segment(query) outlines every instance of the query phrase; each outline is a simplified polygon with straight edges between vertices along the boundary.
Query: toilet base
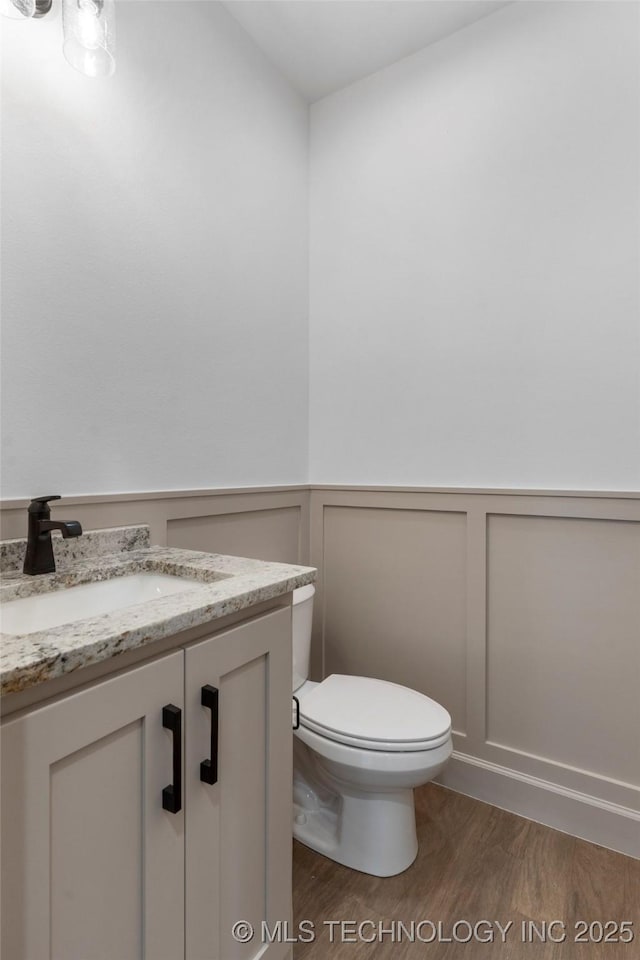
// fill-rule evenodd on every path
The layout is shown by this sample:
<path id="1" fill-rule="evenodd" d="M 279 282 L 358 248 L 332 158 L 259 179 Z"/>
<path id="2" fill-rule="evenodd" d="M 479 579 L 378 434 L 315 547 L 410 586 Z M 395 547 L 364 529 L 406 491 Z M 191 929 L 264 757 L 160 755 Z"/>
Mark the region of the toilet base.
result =
<path id="1" fill-rule="evenodd" d="M 429 750 L 385 752 L 358 748 L 327 739 L 301 725 L 294 737 L 294 767 L 293 788 L 294 815 L 293 832 L 295 837 L 310 848 L 346 866 L 374 876 L 386 877 L 401 873 L 413 864 L 418 848 L 416 830 L 413 789 L 430 781 L 444 768 L 452 753 L 451 738 Z"/>
<path id="2" fill-rule="evenodd" d="M 418 849 L 415 821 L 413 789 L 399 789 L 378 793 L 348 789 L 341 783 L 341 793 L 334 793 L 328 785 L 319 789 L 311 787 L 297 770 L 294 785 L 294 812 L 293 833 L 295 838 L 312 849 L 348 867 L 371 875 L 383 877 L 396 875 L 407 869 L 414 862 Z"/>

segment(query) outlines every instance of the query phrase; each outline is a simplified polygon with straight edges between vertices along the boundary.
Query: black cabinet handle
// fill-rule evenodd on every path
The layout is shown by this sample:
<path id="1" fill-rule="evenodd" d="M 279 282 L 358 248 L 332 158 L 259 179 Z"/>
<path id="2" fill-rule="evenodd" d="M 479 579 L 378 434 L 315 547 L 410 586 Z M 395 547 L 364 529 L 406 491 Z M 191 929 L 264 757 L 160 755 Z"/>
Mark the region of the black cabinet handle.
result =
<path id="1" fill-rule="evenodd" d="M 295 705 L 295 719 L 293 722 L 293 731 L 298 730 L 300 726 L 300 707 L 299 700 L 294 694 L 292 698 Z"/>
<path id="2" fill-rule="evenodd" d="M 210 685 L 204 685 L 201 689 L 201 704 L 211 710 L 210 759 L 203 760 L 200 765 L 200 780 L 211 785 L 216 784 L 218 779 L 218 730 L 219 690 Z"/>
<path id="3" fill-rule="evenodd" d="M 181 709 L 172 704 L 163 707 L 162 714 L 162 721 L 163 727 L 169 729 L 173 735 L 173 783 L 165 787 L 162 792 L 162 808 L 176 815 L 182 809 L 182 714 Z"/>

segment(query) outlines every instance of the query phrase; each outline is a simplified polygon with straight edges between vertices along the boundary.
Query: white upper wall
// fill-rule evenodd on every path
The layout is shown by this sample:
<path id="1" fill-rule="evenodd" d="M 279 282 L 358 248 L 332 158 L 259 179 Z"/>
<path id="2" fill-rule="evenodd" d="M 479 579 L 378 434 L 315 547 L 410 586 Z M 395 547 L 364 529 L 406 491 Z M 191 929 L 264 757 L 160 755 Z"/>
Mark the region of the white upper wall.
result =
<path id="1" fill-rule="evenodd" d="M 637 489 L 640 485 L 639 283 L 639 149 L 638 6 L 627 2 L 516 3 L 437 44 L 312 106 L 311 239 L 311 478 L 313 482 L 510 487 Z"/>
<path id="2" fill-rule="evenodd" d="M 305 482 L 307 475 L 307 108 L 221 4 L 195 2 L 117 3 L 117 71 L 111 80 L 90 80 L 75 72 L 63 59 L 60 8 L 39 22 L 4 21 L 3 150 L 3 497 Z"/>
<path id="3" fill-rule="evenodd" d="M 638 7 L 628 3 L 518 3 L 313 106 L 311 429 L 310 473 L 307 466 L 307 108 L 218 3 L 118 3 L 118 69 L 109 81 L 91 81 L 74 72 L 62 58 L 59 7 L 39 23 L 4 22 L 2 495 L 7 498 L 54 492 L 69 494 L 299 482 L 332 482 L 627 489 L 640 487 L 640 419 L 638 289 Z"/>

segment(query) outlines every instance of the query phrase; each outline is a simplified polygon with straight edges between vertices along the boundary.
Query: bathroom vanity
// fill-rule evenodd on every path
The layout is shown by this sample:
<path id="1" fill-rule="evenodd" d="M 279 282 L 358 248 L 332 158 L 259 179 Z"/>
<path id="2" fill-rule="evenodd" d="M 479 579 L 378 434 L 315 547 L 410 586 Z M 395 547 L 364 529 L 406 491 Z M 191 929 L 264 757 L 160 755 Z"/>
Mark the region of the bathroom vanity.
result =
<path id="1" fill-rule="evenodd" d="M 2 955 L 17 960 L 134 960 L 231 960 L 261 956 L 276 960 L 289 956 L 290 946 L 277 937 L 264 950 L 268 934 L 291 915 L 291 592 L 316 577 L 310 568 L 148 546 L 146 528 L 126 528 L 119 551 L 71 558 L 53 574 L 35 578 L 11 573 L 1 587 L 7 615 L 28 616 L 13 601 L 68 594 L 70 606 L 94 603 L 76 592 L 80 586 L 130 581 L 129 590 L 162 589 L 162 577 L 184 578 L 171 593 L 26 634 L 2 634 Z M 250 922 L 255 934 L 245 942 L 234 939 L 233 928 L 238 921 Z M 150 588 L 148 576 L 161 578 Z"/>

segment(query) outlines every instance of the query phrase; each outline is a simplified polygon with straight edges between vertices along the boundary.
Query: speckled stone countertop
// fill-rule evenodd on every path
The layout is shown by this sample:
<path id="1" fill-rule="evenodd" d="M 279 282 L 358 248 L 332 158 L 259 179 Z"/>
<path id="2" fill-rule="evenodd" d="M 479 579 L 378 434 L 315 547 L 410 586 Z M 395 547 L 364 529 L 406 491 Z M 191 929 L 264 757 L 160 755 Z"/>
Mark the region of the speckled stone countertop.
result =
<path id="1" fill-rule="evenodd" d="M 315 580 L 316 572 L 313 568 L 163 547 L 148 547 L 148 528 L 137 526 L 104 532 L 106 537 L 95 536 L 103 531 L 92 531 L 93 543 L 89 538 L 80 546 L 84 536 L 75 541 L 77 555 L 57 558 L 57 573 L 29 577 L 17 571 L 15 558 L 24 555 L 24 541 L 10 541 L 14 546 L 5 550 L 5 569 L 0 586 L 0 602 L 6 603 L 19 598 L 131 574 L 154 572 L 189 578 L 199 582 L 198 588 L 122 608 L 110 613 L 23 635 L 0 633 L 0 695 L 17 692 L 92 664 L 97 663 L 290 592 Z"/>

